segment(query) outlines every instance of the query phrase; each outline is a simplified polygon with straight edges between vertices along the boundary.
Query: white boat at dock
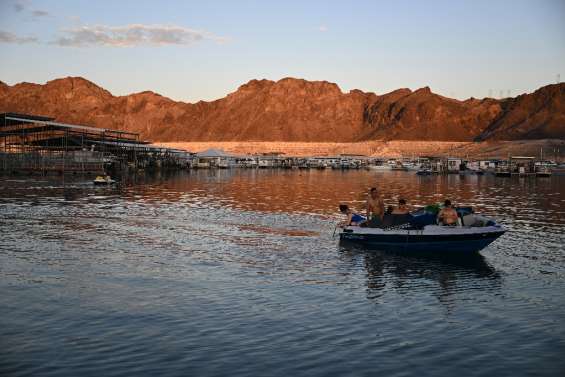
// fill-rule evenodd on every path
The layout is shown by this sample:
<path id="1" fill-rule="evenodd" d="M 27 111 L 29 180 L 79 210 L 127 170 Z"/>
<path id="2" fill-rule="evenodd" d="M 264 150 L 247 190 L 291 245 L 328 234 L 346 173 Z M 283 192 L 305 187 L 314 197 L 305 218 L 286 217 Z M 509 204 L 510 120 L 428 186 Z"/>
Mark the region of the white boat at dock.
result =
<path id="1" fill-rule="evenodd" d="M 98 176 L 93 180 L 93 184 L 102 186 L 103 185 L 112 185 L 116 183 L 117 182 L 108 175 L 104 175 L 106 176 Z"/>

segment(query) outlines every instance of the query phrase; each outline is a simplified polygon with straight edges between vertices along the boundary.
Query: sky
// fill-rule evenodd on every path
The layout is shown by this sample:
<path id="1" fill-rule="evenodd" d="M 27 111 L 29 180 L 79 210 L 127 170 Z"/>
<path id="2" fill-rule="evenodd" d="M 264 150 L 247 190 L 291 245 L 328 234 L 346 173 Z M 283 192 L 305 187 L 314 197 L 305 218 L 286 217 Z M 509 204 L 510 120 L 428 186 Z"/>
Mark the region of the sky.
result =
<path id="1" fill-rule="evenodd" d="M 0 0 L 0 80 L 10 85 L 23 81 L 41 83 L 67 76 L 81 76 L 119 96 L 149 90 L 174 99 L 188 102 L 207 101 L 223 97 L 251 79 L 277 80 L 287 77 L 336 82 L 344 92 L 354 89 L 383 94 L 399 88 L 417 89 L 426 86 L 439 94 L 460 99 L 514 96 L 557 82 L 560 74 L 565 80 L 565 0 L 504 0 L 396 1 L 344 0 L 226 1 L 64 0 Z"/>

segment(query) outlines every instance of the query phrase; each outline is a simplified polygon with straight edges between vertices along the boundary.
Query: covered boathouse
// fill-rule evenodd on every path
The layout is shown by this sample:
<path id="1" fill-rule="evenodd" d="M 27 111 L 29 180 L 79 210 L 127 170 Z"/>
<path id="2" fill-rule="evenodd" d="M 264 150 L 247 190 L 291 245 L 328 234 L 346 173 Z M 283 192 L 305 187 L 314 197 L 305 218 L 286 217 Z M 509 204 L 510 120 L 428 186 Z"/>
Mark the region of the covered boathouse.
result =
<path id="1" fill-rule="evenodd" d="M 147 141 L 142 141 L 137 133 L 56 122 L 54 118 L 16 113 L 1 113 L 0 118 L 0 173 L 37 173 L 46 174 L 52 172 L 61 174 L 66 173 L 98 174 L 104 171 L 105 166 L 113 165 L 119 167 L 146 167 L 153 162 L 160 166 L 169 161 L 178 164 L 180 151 L 154 146 Z"/>

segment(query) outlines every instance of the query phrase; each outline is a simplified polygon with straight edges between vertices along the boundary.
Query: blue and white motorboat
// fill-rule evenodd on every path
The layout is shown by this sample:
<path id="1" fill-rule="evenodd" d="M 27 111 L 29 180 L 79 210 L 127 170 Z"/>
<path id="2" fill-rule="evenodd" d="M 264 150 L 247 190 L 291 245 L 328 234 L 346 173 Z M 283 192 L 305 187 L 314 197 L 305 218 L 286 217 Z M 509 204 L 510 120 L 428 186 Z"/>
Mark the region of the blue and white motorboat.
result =
<path id="1" fill-rule="evenodd" d="M 415 216 L 409 215 L 403 224 L 376 228 L 356 226 L 346 226 L 340 233 L 340 241 L 351 242 L 373 249 L 402 251 L 456 253 L 479 252 L 506 232 L 505 228 L 492 219 L 473 213 L 468 213 L 461 217 L 458 226 L 445 226 L 435 223 L 435 215 L 426 214 L 421 212 Z M 434 218 L 431 224 L 430 218 Z M 427 217 L 426 221 L 422 217 Z"/>

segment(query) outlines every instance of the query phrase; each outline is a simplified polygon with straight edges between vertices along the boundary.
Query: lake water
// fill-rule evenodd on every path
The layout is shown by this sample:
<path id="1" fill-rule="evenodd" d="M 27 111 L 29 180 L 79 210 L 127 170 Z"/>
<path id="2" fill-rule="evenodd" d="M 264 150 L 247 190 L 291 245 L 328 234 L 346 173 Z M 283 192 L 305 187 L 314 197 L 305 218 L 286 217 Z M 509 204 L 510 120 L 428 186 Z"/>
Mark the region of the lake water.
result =
<path id="1" fill-rule="evenodd" d="M 94 188 L 88 181 L 6 177 L 0 179 L 0 375 L 5 376 L 399 376 L 557 376 L 565 373 L 565 175 L 545 179 L 442 176 L 420 177 L 408 172 L 227 170 L 223 171 L 197 171 L 127 178 L 118 188 Z M 337 205 L 342 201 L 360 209 L 370 186 L 380 187 L 388 205 L 402 196 L 415 206 L 450 198 L 457 204 L 474 206 L 477 211 L 496 216 L 510 231 L 479 254 L 463 257 L 427 257 L 371 251 L 339 244 L 332 234 L 338 220 Z"/>

